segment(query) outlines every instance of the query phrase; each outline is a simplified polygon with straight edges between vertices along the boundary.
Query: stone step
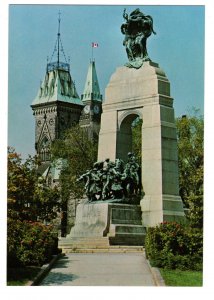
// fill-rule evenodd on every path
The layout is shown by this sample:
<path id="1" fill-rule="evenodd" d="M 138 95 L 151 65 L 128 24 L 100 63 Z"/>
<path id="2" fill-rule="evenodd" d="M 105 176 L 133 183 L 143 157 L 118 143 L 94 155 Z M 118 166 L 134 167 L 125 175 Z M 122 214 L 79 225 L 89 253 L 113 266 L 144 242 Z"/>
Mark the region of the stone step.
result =
<path id="1" fill-rule="evenodd" d="M 91 238 L 87 237 L 84 238 L 82 237 L 78 238 L 71 238 L 65 239 L 67 238 L 61 239 L 60 238 L 59 244 L 59 248 L 61 248 L 63 252 L 67 249 L 90 249 L 101 249 L 108 248 L 109 246 L 109 239 L 106 237 L 94 237 L 96 238 L 90 237 Z"/>
<path id="2" fill-rule="evenodd" d="M 77 249 L 72 248 L 62 249 L 64 250 L 63 253 L 101 253 L 129 253 L 144 252 L 144 247 L 140 246 L 129 246 L 125 247 L 117 246 L 111 246 L 107 248 L 98 248 L 96 249 L 92 248 L 88 248 L 82 249 L 84 248 L 75 248 Z"/>
<path id="3" fill-rule="evenodd" d="M 106 249 L 109 247 L 109 243 L 108 245 L 103 244 L 97 245 L 99 244 L 91 244 L 93 243 L 89 244 L 90 243 L 86 244 L 82 244 L 76 243 L 77 244 L 72 243 L 72 244 L 63 245 L 59 245 L 59 248 L 64 249 L 71 249 L 69 248 L 76 249 L 89 249 L 87 248 L 94 249 Z"/>
<path id="4" fill-rule="evenodd" d="M 108 251 L 116 252 L 133 251 L 138 251 L 143 249 L 144 241 L 145 236 L 141 234 L 135 234 L 135 235 L 124 233 L 126 234 L 118 234 L 115 236 L 111 237 L 95 238 L 96 239 L 90 238 L 86 238 L 72 239 L 61 241 L 59 243 L 59 248 L 61 248 L 63 253 L 78 252 L 90 252 L 95 251 L 99 252 L 99 251 L 103 252 Z"/>
<path id="5" fill-rule="evenodd" d="M 60 243 L 66 244 L 67 243 L 75 242 L 82 243 L 89 242 L 104 243 L 108 242 L 108 237 L 78 237 L 80 238 L 76 237 L 71 237 L 73 238 L 66 238 L 60 239 Z"/>

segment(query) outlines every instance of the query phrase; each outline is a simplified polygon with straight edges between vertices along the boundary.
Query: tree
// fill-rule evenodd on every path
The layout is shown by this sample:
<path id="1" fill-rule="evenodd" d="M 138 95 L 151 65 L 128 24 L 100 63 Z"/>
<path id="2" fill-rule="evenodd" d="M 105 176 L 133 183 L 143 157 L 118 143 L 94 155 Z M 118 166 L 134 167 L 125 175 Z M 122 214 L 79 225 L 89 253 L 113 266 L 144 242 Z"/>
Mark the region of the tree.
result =
<path id="1" fill-rule="evenodd" d="M 52 189 L 46 185 L 45 180 L 38 176 L 37 170 L 39 162 L 38 158 L 29 156 L 24 163 L 22 161 L 21 156 L 14 151 L 16 150 L 10 147 L 8 149 L 8 217 L 15 217 L 21 220 L 28 220 L 35 221 L 39 219 L 49 222 L 54 218 L 55 218 L 59 209 L 59 197 L 60 195 L 58 190 L 56 187 Z"/>
<path id="2" fill-rule="evenodd" d="M 143 123 L 142 119 L 138 118 L 133 122 L 132 127 L 132 143 L 133 153 L 134 153 L 136 157 L 140 164 L 141 161 L 142 153 L 142 123 Z"/>
<path id="3" fill-rule="evenodd" d="M 179 174 L 180 190 L 180 194 L 185 205 L 189 210 L 188 217 L 192 226 L 202 228 L 203 224 L 203 183 L 204 141 L 204 121 L 202 116 L 198 115 L 198 111 L 194 110 L 194 115 L 184 116 L 177 118 L 176 122 L 178 139 L 178 154 Z"/>
<path id="4" fill-rule="evenodd" d="M 22 162 L 21 156 L 16 153 L 15 149 L 8 147 L 8 208 L 7 231 L 7 260 L 8 266 L 30 265 L 41 265 L 45 262 L 49 261 L 52 255 L 56 253 L 58 240 L 56 232 L 53 231 L 53 226 L 48 226 L 41 223 L 45 221 L 45 224 L 49 223 L 50 224 L 57 215 L 57 213 L 60 207 L 59 198 L 60 194 L 56 187 L 52 189 L 46 185 L 45 180 L 38 176 L 37 170 L 39 162 L 37 158 L 29 156 L 25 162 Z"/>
<path id="5" fill-rule="evenodd" d="M 203 138 L 204 134 L 204 122 L 202 116 L 192 115 L 194 116 L 184 116 L 180 118 L 177 118 L 176 122 L 178 137 L 178 152 L 179 164 L 180 184 L 180 188 L 181 196 L 184 201 L 191 195 L 203 195 L 203 162 L 204 142 Z"/>
<path id="6" fill-rule="evenodd" d="M 77 184 L 77 178 L 83 174 L 86 170 L 92 168 L 93 164 L 97 158 L 97 140 L 95 139 L 91 140 L 86 129 L 81 128 L 78 124 L 67 131 L 63 140 L 55 140 L 52 145 L 51 150 L 53 162 L 54 160 L 61 159 L 64 161 L 61 172 L 60 177 L 60 182 L 62 201 L 66 201 L 71 196 L 77 199 L 82 197 L 84 192 L 83 185 Z"/>

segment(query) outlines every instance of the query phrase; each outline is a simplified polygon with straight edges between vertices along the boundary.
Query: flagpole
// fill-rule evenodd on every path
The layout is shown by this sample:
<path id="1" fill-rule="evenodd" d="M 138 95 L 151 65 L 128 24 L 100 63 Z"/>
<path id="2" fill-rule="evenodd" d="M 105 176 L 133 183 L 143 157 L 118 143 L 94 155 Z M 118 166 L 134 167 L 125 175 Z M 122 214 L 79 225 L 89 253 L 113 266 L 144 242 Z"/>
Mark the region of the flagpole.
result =
<path id="1" fill-rule="evenodd" d="M 92 62 L 94 58 L 93 55 L 93 48 L 97 48 L 98 47 L 98 43 L 92 42 L 91 47 L 92 45 Z"/>
<path id="2" fill-rule="evenodd" d="M 92 63 L 93 61 L 93 43 L 91 44 L 92 50 Z"/>

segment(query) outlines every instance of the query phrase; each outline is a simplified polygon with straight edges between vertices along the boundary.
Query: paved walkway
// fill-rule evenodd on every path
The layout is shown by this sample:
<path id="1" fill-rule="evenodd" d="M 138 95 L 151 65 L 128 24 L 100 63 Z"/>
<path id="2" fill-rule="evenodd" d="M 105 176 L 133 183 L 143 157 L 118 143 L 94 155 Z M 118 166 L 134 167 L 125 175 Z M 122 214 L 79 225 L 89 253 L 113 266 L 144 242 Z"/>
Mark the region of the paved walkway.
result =
<path id="1" fill-rule="evenodd" d="M 143 253 L 137 253 L 71 253 L 59 259 L 53 268 L 40 285 L 47 286 L 156 286 L 150 269 Z"/>

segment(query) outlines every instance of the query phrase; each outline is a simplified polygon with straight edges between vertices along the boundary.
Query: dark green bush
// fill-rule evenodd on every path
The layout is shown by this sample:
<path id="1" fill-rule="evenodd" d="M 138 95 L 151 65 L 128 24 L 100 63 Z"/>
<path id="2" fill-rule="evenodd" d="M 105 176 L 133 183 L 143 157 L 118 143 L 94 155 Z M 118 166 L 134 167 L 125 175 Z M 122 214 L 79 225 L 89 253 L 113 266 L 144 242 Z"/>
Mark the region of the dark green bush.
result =
<path id="1" fill-rule="evenodd" d="M 44 225 L 38 222 L 21 221 L 16 219 L 9 218 L 8 221 L 7 244 L 8 252 L 7 262 L 9 267 L 20 266 L 40 266 L 47 262 L 51 259 L 52 255 L 57 253 L 57 245 L 58 239 L 53 231 L 51 226 Z"/>
<path id="2" fill-rule="evenodd" d="M 193 270 L 202 270 L 203 250 L 203 239 L 202 230 L 189 227 L 179 224 L 175 222 L 162 222 L 159 226 L 148 228 L 148 229 L 145 241 L 146 256 L 150 261 L 153 266 L 170 269 Z"/>

